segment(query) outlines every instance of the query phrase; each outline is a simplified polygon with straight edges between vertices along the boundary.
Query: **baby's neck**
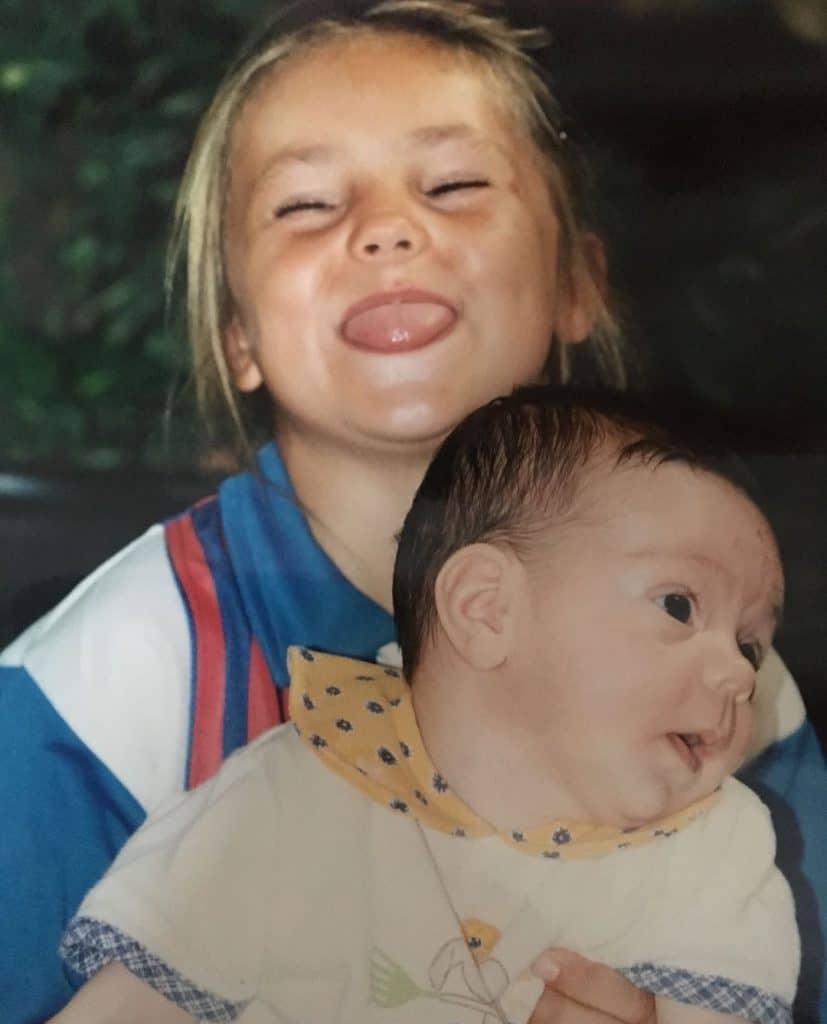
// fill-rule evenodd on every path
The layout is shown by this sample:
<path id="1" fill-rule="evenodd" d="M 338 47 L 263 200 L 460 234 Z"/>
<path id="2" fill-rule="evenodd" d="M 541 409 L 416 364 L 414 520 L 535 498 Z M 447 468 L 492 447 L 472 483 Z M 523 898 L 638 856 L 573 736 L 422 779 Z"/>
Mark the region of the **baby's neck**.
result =
<path id="1" fill-rule="evenodd" d="M 452 789 L 474 812 L 500 831 L 526 831 L 558 820 L 583 821 L 588 817 L 563 782 L 564 773 L 537 772 L 535 754 L 520 737 L 513 736 L 499 708 L 489 708 L 479 699 L 480 683 L 464 676 L 461 669 L 434 672 L 425 664 L 412 681 L 412 701 L 422 739 L 434 766 L 448 782 Z"/>

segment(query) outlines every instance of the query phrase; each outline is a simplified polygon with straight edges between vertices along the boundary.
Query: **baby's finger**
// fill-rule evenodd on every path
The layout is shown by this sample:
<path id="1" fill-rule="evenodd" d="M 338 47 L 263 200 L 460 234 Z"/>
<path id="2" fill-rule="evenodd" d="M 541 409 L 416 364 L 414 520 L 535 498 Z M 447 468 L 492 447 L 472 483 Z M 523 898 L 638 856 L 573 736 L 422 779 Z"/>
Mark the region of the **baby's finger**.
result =
<path id="1" fill-rule="evenodd" d="M 619 1024 L 617 1018 L 607 1015 L 600 1011 L 582 1005 L 556 991 L 546 986 L 533 1012 L 528 1024 Z"/>
<path id="2" fill-rule="evenodd" d="M 576 1006 L 566 1010 L 569 1016 L 547 1018 L 557 1024 L 561 1021 L 565 1024 L 589 1024 L 600 1021 L 604 1024 L 609 1020 L 619 1021 L 625 1024 L 653 1024 L 656 1018 L 654 997 L 649 993 L 639 990 L 621 974 L 605 965 L 591 961 L 567 950 L 551 949 L 539 956 L 531 969 L 547 983 L 547 989 L 565 997 L 567 1001 L 577 1004 L 592 1016 L 574 1016 Z M 540 1017 L 537 1024 L 544 1020 Z"/>

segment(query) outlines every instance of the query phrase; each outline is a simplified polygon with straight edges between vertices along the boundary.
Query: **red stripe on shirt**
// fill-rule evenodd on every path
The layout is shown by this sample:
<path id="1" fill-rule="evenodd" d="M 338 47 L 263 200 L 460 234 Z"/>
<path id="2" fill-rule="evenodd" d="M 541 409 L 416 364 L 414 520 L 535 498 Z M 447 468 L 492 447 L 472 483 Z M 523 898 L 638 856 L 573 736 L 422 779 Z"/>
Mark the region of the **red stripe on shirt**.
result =
<path id="1" fill-rule="evenodd" d="M 281 705 L 278 694 L 259 644 L 254 636 L 251 641 L 248 681 L 248 741 L 251 741 L 266 730 L 284 721 Z"/>
<path id="2" fill-rule="evenodd" d="M 225 692 L 225 648 L 220 611 L 210 569 L 190 517 L 184 516 L 166 524 L 166 539 L 171 561 L 189 605 L 194 630 L 193 707 L 190 757 L 187 787 L 193 788 L 215 773 L 223 761 L 223 723 Z"/>

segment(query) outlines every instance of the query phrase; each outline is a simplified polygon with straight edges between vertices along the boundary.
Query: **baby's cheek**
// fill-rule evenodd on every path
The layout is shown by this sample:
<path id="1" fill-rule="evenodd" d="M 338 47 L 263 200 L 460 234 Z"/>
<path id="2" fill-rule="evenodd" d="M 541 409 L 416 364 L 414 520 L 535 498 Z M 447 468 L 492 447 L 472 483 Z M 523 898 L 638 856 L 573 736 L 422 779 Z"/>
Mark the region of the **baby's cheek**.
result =
<path id="1" fill-rule="evenodd" d="M 751 704 L 738 706 L 735 732 L 731 746 L 731 763 L 727 773 L 732 774 L 742 763 L 747 752 L 752 732 L 753 714 Z"/>

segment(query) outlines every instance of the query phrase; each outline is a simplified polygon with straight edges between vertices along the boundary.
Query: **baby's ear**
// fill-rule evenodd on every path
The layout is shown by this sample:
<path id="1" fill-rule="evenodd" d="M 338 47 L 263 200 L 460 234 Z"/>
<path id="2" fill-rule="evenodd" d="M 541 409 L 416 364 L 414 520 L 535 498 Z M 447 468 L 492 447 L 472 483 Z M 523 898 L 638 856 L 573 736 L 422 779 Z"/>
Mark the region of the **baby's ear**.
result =
<path id="1" fill-rule="evenodd" d="M 251 392 L 256 390 L 262 383 L 263 378 L 251 345 L 237 314 L 234 314 L 224 331 L 223 338 L 223 345 L 225 357 L 230 374 L 237 388 L 243 392 Z"/>
<path id="2" fill-rule="evenodd" d="M 486 543 L 476 543 L 459 549 L 443 565 L 437 577 L 435 588 L 435 600 L 438 619 L 442 630 L 460 657 L 478 670 L 492 670 L 503 664 L 510 652 L 514 637 L 519 588 L 524 571 L 522 565 L 510 550 Z"/>

